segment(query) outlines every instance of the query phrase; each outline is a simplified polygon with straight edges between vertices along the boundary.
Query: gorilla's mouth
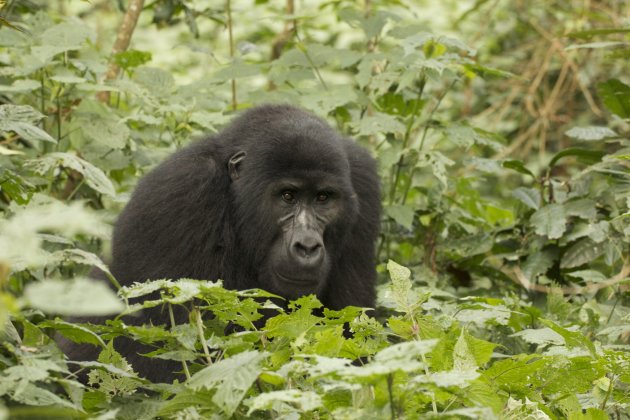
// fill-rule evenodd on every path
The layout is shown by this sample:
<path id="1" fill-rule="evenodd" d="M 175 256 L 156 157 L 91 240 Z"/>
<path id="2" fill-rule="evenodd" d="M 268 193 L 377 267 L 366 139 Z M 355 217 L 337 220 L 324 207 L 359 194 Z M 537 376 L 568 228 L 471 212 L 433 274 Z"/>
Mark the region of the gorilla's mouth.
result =
<path id="1" fill-rule="evenodd" d="M 301 286 L 308 286 L 315 285 L 319 284 L 319 278 L 315 276 L 293 275 L 289 276 L 281 274 L 277 271 L 274 271 L 273 273 L 275 277 L 281 281 L 281 282 Z"/>

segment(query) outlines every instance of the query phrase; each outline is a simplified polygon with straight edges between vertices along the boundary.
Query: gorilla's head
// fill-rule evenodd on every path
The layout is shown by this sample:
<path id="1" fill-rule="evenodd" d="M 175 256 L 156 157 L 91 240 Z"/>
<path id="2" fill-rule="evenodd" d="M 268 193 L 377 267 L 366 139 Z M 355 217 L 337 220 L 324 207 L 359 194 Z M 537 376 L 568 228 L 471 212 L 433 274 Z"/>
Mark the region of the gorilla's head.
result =
<path id="1" fill-rule="evenodd" d="M 239 117 L 227 131 L 234 141 L 226 162 L 231 180 L 232 203 L 237 219 L 236 233 L 239 244 L 246 253 L 248 261 L 253 261 L 261 284 L 271 291 L 291 299 L 310 293 L 317 293 L 324 289 L 332 265 L 336 259 L 336 253 L 344 242 L 347 233 L 355 223 L 359 204 L 352 186 L 349 164 L 343 138 L 324 121 L 312 115 L 291 107 L 276 106 L 265 108 L 263 113 L 258 108 Z"/>

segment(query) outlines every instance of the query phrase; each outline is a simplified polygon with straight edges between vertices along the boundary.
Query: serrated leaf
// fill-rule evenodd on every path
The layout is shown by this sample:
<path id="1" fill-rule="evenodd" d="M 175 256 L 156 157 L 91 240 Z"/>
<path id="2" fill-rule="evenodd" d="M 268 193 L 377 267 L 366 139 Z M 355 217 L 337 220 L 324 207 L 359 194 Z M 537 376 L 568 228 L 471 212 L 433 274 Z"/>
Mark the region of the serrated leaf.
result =
<path id="1" fill-rule="evenodd" d="M 82 203 L 76 202 L 67 205 L 39 195 L 34 195 L 26 208 L 17 209 L 15 215 L 8 219 L 0 219 L 0 261 L 8 263 L 13 270 L 19 271 L 29 267 L 36 267 L 47 263 L 49 259 L 48 255 L 41 247 L 43 238 L 40 236 L 40 232 L 58 232 L 68 237 L 81 233 L 102 237 L 107 236 L 107 231 L 101 220 L 93 213 L 84 208 Z"/>
<path id="2" fill-rule="evenodd" d="M 517 337 L 521 338 L 527 342 L 533 344 L 541 345 L 546 345 L 550 344 L 555 345 L 565 345 L 565 340 L 561 335 L 554 331 L 550 328 L 545 327 L 540 329 L 527 329 L 523 330 L 511 335 L 513 337 Z"/>
<path id="3" fill-rule="evenodd" d="M 391 285 L 394 300 L 397 304 L 399 308 L 406 308 L 410 299 L 411 283 L 410 279 L 411 275 L 411 271 L 407 268 L 398 264 L 392 260 L 389 260 L 387 264 L 387 268 L 390 274 L 390 277 L 392 281 L 392 287 Z"/>
<path id="4" fill-rule="evenodd" d="M 45 117 L 33 108 L 26 105 L 13 105 L 5 104 L 0 106 L 0 131 L 13 131 L 25 139 L 32 141 L 46 141 L 56 143 L 56 140 L 47 133 L 34 125 L 39 121 Z"/>
<path id="5" fill-rule="evenodd" d="M 32 167 L 34 171 L 41 175 L 47 175 L 49 171 L 60 166 L 75 170 L 83 175 L 87 184 L 96 191 L 115 198 L 116 194 L 113 184 L 109 179 L 100 169 L 88 162 L 72 154 L 68 153 L 54 152 L 56 153 L 50 153 L 38 159 L 28 161 L 26 164 Z"/>
<path id="6" fill-rule="evenodd" d="M 564 208 L 561 204 L 553 203 L 545 206 L 536 211 L 531 217 L 530 221 L 534 227 L 537 234 L 542 236 L 546 236 L 550 239 L 557 239 L 563 236 L 566 229 L 566 217 Z"/>
<path id="7" fill-rule="evenodd" d="M 52 26 L 42 33 L 40 37 L 43 45 L 58 47 L 58 52 L 80 49 L 88 39 L 95 39 L 95 32 L 88 26 L 77 20 L 73 20 L 71 21 L 65 22 Z"/>
<path id="8" fill-rule="evenodd" d="M 542 201 L 540 192 L 538 189 L 532 188 L 519 187 L 512 191 L 512 196 L 516 198 L 528 207 L 535 210 L 539 209 Z"/>
<path id="9" fill-rule="evenodd" d="M 566 214 L 570 216 L 576 216 L 586 220 L 593 220 L 597 217 L 597 213 L 596 204 L 594 200 L 584 198 L 586 199 L 579 199 L 570 201 L 563 203 L 565 210 Z"/>
<path id="10" fill-rule="evenodd" d="M 87 343 L 99 346 L 105 347 L 106 345 L 99 335 L 87 328 L 83 326 L 64 321 L 58 318 L 57 319 L 45 321 L 38 324 L 38 327 L 43 328 L 54 328 L 56 332 L 70 340 L 77 343 Z"/>
<path id="11" fill-rule="evenodd" d="M 564 254 L 562 258 L 560 268 L 574 268 L 590 262 L 597 258 L 604 252 L 604 248 L 603 244 L 594 242 L 589 238 L 584 238 L 572 245 Z"/>
<path id="12" fill-rule="evenodd" d="M 46 313 L 67 316 L 96 316 L 117 314 L 124 310 L 124 306 L 113 291 L 103 282 L 81 277 L 70 280 L 47 280 L 30 284 L 26 286 L 24 295 L 26 299 L 33 307 L 41 310 Z"/>
<path id="13" fill-rule="evenodd" d="M 26 92 L 30 92 L 41 87 L 41 83 L 35 80 L 29 79 L 19 79 L 14 81 L 11 85 L 0 85 L 0 92 L 22 93 Z"/>
<path id="14" fill-rule="evenodd" d="M 320 396 L 314 392 L 310 391 L 303 391 L 295 389 L 288 389 L 284 390 L 266 392 L 258 395 L 248 400 L 246 404 L 250 407 L 247 416 L 251 415 L 256 410 L 274 410 L 286 415 L 287 413 L 278 409 L 279 405 L 288 405 L 292 408 L 291 412 L 296 413 L 311 411 L 322 406 L 323 404 Z"/>
<path id="15" fill-rule="evenodd" d="M 269 356 L 267 352 L 247 351 L 235 355 L 227 359 L 222 360 L 206 367 L 193 375 L 186 385 L 196 390 L 201 389 L 217 389 L 212 398 L 213 402 L 222 409 L 227 416 L 231 416 L 240 404 L 243 398 L 262 370 L 260 363 Z"/>
<path id="16" fill-rule="evenodd" d="M 523 273 L 527 279 L 534 280 L 538 275 L 546 273 L 554 264 L 558 258 L 558 250 L 554 247 L 550 247 L 550 248 L 531 253 L 527 257 L 522 266 Z"/>
<path id="17" fill-rule="evenodd" d="M 607 127 L 595 126 L 590 126 L 586 127 L 574 127 L 564 133 L 567 136 L 578 140 L 587 141 L 595 141 L 602 140 L 608 138 L 613 138 L 618 137 L 617 133 L 611 129 Z"/>

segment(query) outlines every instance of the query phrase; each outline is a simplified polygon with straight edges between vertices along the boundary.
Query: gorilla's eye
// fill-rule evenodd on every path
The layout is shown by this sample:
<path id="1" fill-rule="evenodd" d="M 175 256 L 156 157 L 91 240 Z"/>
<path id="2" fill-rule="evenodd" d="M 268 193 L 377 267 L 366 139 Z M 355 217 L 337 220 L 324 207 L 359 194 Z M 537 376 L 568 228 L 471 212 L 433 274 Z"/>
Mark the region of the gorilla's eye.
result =
<path id="1" fill-rule="evenodd" d="M 286 191 L 282 192 L 282 198 L 285 202 L 289 203 L 293 203 L 295 201 L 295 197 L 293 192 L 291 191 Z"/>
<path id="2" fill-rule="evenodd" d="M 330 196 L 329 193 L 325 192 L 319 192 L 316 197 L 317 202 L 322 203 L 327 202 Z"/>

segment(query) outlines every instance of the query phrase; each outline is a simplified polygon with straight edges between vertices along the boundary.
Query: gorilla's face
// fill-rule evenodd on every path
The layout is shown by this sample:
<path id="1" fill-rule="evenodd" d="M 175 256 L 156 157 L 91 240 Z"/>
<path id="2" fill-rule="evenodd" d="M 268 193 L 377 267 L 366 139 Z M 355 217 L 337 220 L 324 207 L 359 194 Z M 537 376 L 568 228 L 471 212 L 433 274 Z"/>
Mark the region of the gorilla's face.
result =
<path id="1" fill-rule="evenodd" d="M 338 258 L 348 232 L 354 225 L 358 208 L 357 199 L 350 181 L 349 166 L 344 153 L 338 150 L 316 154 L 315 150 L 293 147 L 293 140 L 286 140 L 282 146 L 233 154 L 228 164 L 238 221 L 244 221 L 236 227 L 240 245 L 249 252 L 246 259 L 254 262 L 259 284 L 264 285 L 265 289 L 289 299 L 294 299 L 306 294 L 319 294 L 326 286 L 332 266 Z"/>
<path id="2" fill-rule="evenodd" d="M 305 294 L 316 293 L 323 289 L 330 270 L 332 249 L 330 229 L 334 229 L 337 225 L 343 210 L 342 192 L 333 185 L 325 183 L 313 183 L 306 179 L 288 178 L 273 184 L 267 191 L 266 209 L 272 213 L 276 233 L 269 247 L 269 251 L 261 269 L 260 274 L 268 278 L 276 291 L 289 298 L 295 298 Z"/>

